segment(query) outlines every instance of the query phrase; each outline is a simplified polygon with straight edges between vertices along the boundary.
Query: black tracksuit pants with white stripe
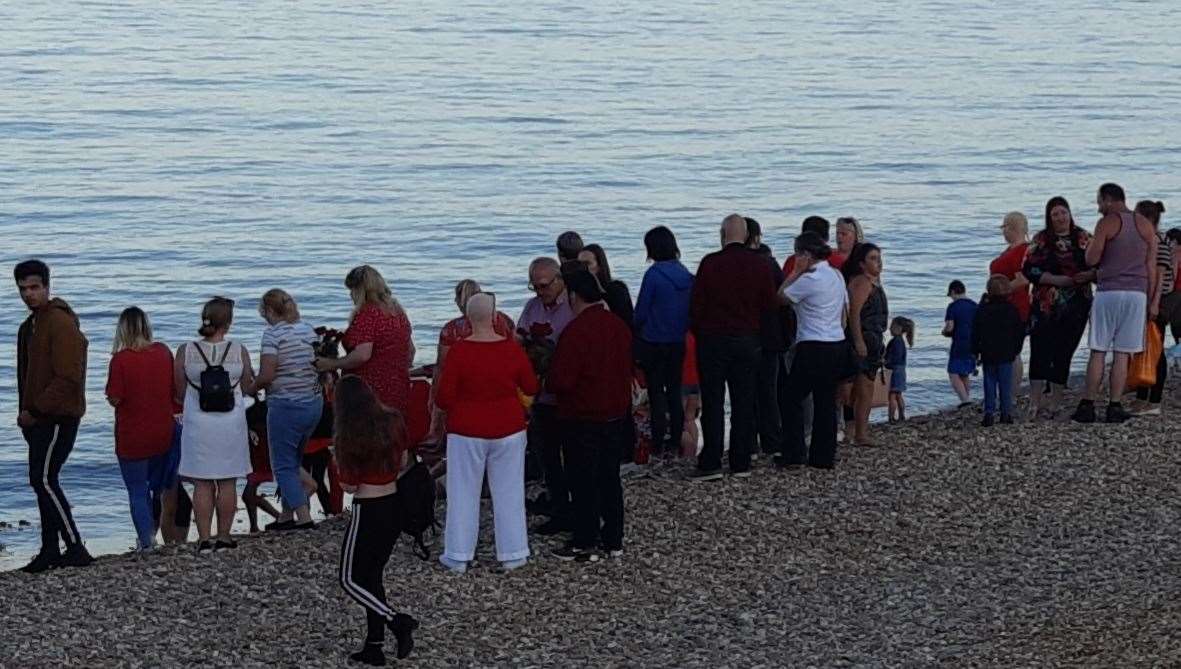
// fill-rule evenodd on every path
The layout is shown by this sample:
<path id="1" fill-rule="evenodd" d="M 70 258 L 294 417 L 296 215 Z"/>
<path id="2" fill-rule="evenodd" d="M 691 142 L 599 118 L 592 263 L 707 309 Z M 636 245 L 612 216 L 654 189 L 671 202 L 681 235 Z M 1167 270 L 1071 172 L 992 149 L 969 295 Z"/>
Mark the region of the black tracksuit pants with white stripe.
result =
<path id="1" fill-rule="evenodd" d="M 402 512 L 398 494 L 394 493 L 379 498 L 353 499 L 352 517 L 343 541 L 340 563 L 340 582 L 346 593 L 366 609 L 368 631 L 366 640 L 370 643 L 383 643 L 387 622 L 392 620 L 396 612 L 387 604 L 383 582 L 383 572 L 401 531 Z"/>
<path id="2" fill-rule="evenodd" d="M 56 419 L 55 422 L 40 424 L 22 430 L 29 447 L 29 481 L 37 497 L 41 524 L 42 552 L 56 556 L 60 551 L 58 540 L 60 536 L 67 548 L 82 543 L 67 500 L 59 483 L 59 474 L 73 448 L 79 425 L 79 419 Z"/>

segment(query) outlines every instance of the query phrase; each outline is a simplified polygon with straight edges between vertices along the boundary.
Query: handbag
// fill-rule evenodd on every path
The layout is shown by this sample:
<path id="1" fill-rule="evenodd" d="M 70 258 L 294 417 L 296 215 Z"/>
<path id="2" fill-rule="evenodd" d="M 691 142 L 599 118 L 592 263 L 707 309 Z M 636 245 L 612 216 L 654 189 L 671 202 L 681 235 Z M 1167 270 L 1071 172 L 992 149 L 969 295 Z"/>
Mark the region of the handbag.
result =
<path id="1" fill-rule="evenodd" d="M 872 408 L 878 408 L 887 407 L 889 402 L 890 383 L 893 372 L 890 370 L 882 368 L 875 377 L 871 405 Z"/>
<path id="2" fill-rule="evenodd" d="M 1163 351 L 1163 338 L 1162 331 L 1153 322 L 1148 322 L 1145 327 L 1145 343 L 1142 351 L 1133 355 L 1129 364 L 1127 386 L 1129 388 L 1151 387 L 1157 383 L 1157 366 Z"/>

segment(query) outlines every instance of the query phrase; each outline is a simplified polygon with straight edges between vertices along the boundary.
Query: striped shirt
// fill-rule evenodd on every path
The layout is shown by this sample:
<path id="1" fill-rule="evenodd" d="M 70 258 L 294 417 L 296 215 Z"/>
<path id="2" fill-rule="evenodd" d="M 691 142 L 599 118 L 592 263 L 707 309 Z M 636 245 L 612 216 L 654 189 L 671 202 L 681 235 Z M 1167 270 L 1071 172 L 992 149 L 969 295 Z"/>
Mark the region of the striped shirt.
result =
<path id="1" fill-rule="evenodd" d="M 264 331 L 261 343 L 261 356 L 271 355 L 278 356 L 275 378 L 268 390 L 268 396 L 274 398 L 304 400 L 320 395 L 321 391 L 317 373 L 313 367 L 315 356 L 313 347 L 319 339 L 312 326 L 302 321 L 294 323 L 281 322 L 270 326 Z"/>
<path id="2" fill-rule="evenodd" d="M 1157 235 L 1158 239 L 1157 264 L 1163 280 L 1162 291 L 1162 296 L 1173 291 L 1175 282 L 1174 255 L 1174 248 L 1173 244 L 1165 235 L 1158 232 Z"/>

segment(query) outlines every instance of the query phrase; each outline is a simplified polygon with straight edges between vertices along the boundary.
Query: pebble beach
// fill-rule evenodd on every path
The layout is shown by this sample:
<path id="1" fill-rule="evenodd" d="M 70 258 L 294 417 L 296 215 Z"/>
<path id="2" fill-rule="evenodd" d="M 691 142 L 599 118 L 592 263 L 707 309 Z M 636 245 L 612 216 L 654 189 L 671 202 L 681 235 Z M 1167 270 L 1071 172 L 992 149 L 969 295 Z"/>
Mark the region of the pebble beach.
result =
<path id="1" fill-rule="evenodd" d="M 1140 418 L 1124 425 L 1022 424 L 981 429 L 973 409 L 914 418 L 904 425 L 876 427 L 877 448 L 842 448 L 836 471 L 779 472 L 763 457 L 750 479 L 692 484 L 681 479 L 690 466 L 682 462 L 652 465 L 647 475 L 626 481 L 627 553 L 623 559 L 586 564 L 562 563 L 547 554 L 559 542 L 533 536 L 534 557 L 526 568 L 498 574 L 487 531 L 474 569 L 457 576 L 412 555 L 405 540 L 399 543 L 385 576 L 390 603 L 422 620 L 415 651 L 402 666 L 649 666 L 653 667 L 888 666 L 1160 666 L 1181 660 L 1181 453 L 1179 407 L 1168 404 L 1164 417 Z M 104 556 L 92 567 L 32 575 L 0 573 L 0 667 L 122 666 L 343 667 L 363 635 L 363 615 L 338 587 L 335 570 L 344 522 L 337 518 L 308 533 L 243 539 L 238 550 L 198 557 L 191 546 L 166 549 L 142 561 L 129 556 Z"/>

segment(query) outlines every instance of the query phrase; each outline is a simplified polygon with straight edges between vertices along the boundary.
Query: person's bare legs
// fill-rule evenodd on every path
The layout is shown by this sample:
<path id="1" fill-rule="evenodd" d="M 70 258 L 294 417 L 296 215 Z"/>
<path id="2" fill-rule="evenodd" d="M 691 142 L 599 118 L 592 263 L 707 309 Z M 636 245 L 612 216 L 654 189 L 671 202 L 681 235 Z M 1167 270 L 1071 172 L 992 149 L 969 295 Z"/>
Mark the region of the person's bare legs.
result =
<path id="1" fill-rule="evenodd" d="M 691 459 L 697 457 L 699 442 L 698 414 L 700 413 L 700 394 L 691 394 L 683 397 L 684 417 L 684 425 L 681 448 L 683 457 Z"/>
<path id="2" fill-rule="evenodd" d="M 970 393 L 968 383 L 968 377 L 955 374 L 949 374 L 950 383 L 961 404 L 966 403 L 970 401 Z"/>
<path id="3" fill-rule="evenodd" d="M 1115 403 L 1119 403 L 1125 391 L 1131 354 L 1118 352 L 1113 352 L 1113 361 L 1110 374 L 1110 402 Z"/>
<path id="4" fill-rule="evenodd" d="M 1041 380 L 1031 380 L 1030 387 L 1030 402 L 1028 420 L 1032 422 L 1037 420 L 1039 411 L 1042 409 L 1046 386 L 1046 382 Z"/>
<path id="5" fill-rule="evenodd" d="M 900 393 L 890 392 L 888 395 L 888 422 L 893 423 L 898 421 Z"/>
<path id="6" fill-rule="evenodd" d="M 1098 393 L 1102 380 L 1106 359 L 1106 351 L 1091 350 L 1086 372 L 1086 384 L 1083 396 L 1083 399 L 1093 401 L 1097 398 Z M 1126 371 L 1127 367 L 1125 361 L 1124 372 L 1124 378 L 1126 382 Z"/>
<path id="7" fill-rule="evenodd" d="M 175 516 L 178 497 L 179 484 L 161 494 L 161 513 L 158 522 L 160 533 L 165 545 L 177 544 L 179 531 L 175 523 Z"/>
<path id="8" fill-rule="evenodd" d="M 209 540 L 212 534 L 212 526 L 214 499 L 217 483 L 212 480 L 195 480 L 192 499 L 198 534 L 198 540 L 202 542 Z"/>
<path id="9" fill-rule="evenodd" d="M 216 480 L 217 495 L 216 499 L 217 509 L 218 530 L 217 539 L 226 541 L 230 540 L 232 525 L 237 506 L 236 478 Z"/>
<path id="10" fill-rule="evenodd" d="M 872 402 L 874 387 L 874 380 L 858 373 L 853 385 L 853 405 L 855 421 L 853 443 L 859 445 L 865 445 L 870 444 L 868 419 L 872 408 Z"/>

